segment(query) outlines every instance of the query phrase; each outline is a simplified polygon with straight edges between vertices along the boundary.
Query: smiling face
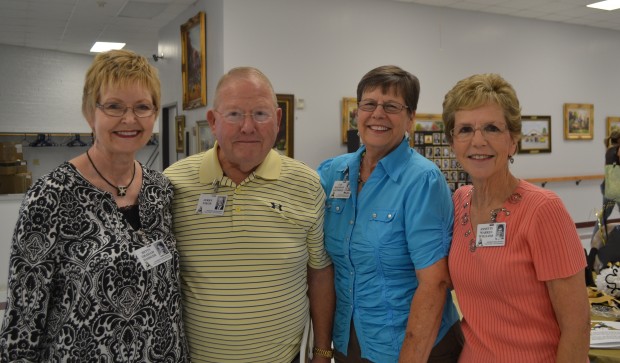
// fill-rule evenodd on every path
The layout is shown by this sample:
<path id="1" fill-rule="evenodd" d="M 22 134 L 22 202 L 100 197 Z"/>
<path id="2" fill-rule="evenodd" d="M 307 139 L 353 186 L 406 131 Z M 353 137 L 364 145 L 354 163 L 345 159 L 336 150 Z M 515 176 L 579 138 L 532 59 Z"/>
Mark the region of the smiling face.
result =
<path id="1" fill-rule="evenodd" d="M 218 88 L 214 110 L 208 110 L 207 118 L 219 145 L 218 158 L 224 170 L 231 168 L 246 175 L 253 171 L 263 161 L 274 145 L 278 133 L 281 116 L 281 109 L 276 106 L 273 93 L 270 86 L 256 76 L 233 76 Z M 235 123 L 226 121 L 224 115 L 232 113 L 239 113 L 246 114 L 241 122 Z M 257 122 L 249 115 L 256 112 L 268 113 L 272 116 L 264 122 Z"/>
<path id="2" fill-rule="evenodd" d="M 366 147 L 368 153 L 372 153 L 376 155 L 380 158 L 386 155 L 398 146 L 402 140 L 406 132 L 411 129 L 415 116 L 414 112 L 409 113 L 405 107 L 397 113 L 386 113 L 382 106 L 377 106 L 374 111 L 365 111 L 358 109 L 358 130 L 362 141 Z M 380 104 L 394 102 L 404 106 L 406 104 L 402 96 L 396 94 L 393 88 L 388 89 L 384 94 L 381 87 L 376 87 L 371 90 L 365 90 L 362 94 L 361 103 L 370 101 Z"/>
<path id="3" fill-rule="evenodd" d="M 502 178 L 509 174 L 508 160 L 516 151 L 516 142 L 507 130 L 507 125 L 503 110 L 499 105 L 493 103 L 469 110 L 460 110 L 455 113 L 454 130 L 460 130 L 464 127 L 475 130 L 472 137 L 461 140 L 455 135 L 451 144 L 457 158 L 463 167 L 465 171 L 469 173 L 473 181 L 487 181 L 494 178 Z M 503 132 L 481 132 L 485 128 L 492 131 L 498 129 Z"/>
<path id="4" fill-rule="evenodd" d="M 157 113 L 147 117 L 137 117 L 131 109 L 127 109 L 123 116 L 108 116 L 100 108 L 96 108 L 91 117 L 87 120 L 95 135 L 95 145 L 97 149 L 110 155 L 127 154 L 133 155 L 146 144 L 151 137 Z M 128 107 L 134 107 L 138 105 L 154 105 L 151 93 L 147 88 L 135 83 L 124 86 L 103 86 L 98 104 L 114 103 Z"/>

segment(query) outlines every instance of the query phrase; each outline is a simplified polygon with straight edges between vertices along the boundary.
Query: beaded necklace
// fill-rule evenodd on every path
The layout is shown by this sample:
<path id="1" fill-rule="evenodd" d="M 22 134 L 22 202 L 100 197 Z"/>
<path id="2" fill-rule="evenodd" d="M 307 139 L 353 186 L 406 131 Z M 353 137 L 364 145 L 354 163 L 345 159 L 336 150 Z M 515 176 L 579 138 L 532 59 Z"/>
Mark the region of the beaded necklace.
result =
<path id="1" fill-rule="evenodd" d="M 362 180 L 361 175 L 361 171 L 364 158 L 366 151 L 363 151 L 361 155 L 359 172 L 358 173 L 358 187 L 363 187 L 363 185 L 367 182 L 364 180 Z"/>
<path id="2" fill-rule="evenodd" d="M 463 205 L 465 212 L 461 219 L 461 225 L 466 226 L 470 221 L 469 215 L 467 209 L 470 205 L 474 187 L 466 194 L 466 201 Z M 490 211 L 490 223 L 496 223 L 498 215 L 503 212 L 506 217 L 510 216 L 511 212 L 507 208 L 501 207 L 503 208 L 497 208 Z M 518 204 L 522 199 L 521 193 L 515 192 L 508 197 L 507 201 L 512 204 Z M 477 248 L 474 237 L 469 240 L 469 251 L 473 253 Z M 464 235 L 466 238 L 471 236 L 472 232 L 471 226 L 468 228 Z"/>

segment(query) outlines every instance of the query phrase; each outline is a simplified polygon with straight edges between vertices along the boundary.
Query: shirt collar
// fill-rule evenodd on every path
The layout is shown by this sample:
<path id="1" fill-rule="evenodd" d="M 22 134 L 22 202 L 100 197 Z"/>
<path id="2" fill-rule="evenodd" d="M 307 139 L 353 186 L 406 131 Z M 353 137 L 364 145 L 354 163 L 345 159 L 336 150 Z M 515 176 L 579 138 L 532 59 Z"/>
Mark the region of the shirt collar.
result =
<path id="1" fill-rule="evenodd" d="M 405 136 L 399 145 L 399 146 L 379 161 L 377 165 L 382 170 L 395 182 L 396 182 L 403 171 L 407 163 L 407 160 L 410 156 L 410 150 L 409 141 Z M 353 167 L 353 164 L 357 163 L 355 170 L 359 170 L 359 164 L 361 159 L 361 155 L 366 149 L 364 145 L 355 153 L 355 155 L 351 160 L 351 164 L 348 165 Z"/>
<path id="2" fill-rule="evenodd" d="M 205 184 L 211 183 L 214 180 L 219 180 L 224 176 L 223 171 L 217 155 L 218 146 L 217 140 L 213 147 L 206 152 L 200 164 L 199 171 L 199 179 L 200 183 Z M 277 180 L 281 173 L 281 157 L 276 151 L 272 149 L 260 165 L 256 169 L 254 172 L 257 177 L 268 180 Z"/>
<path id="3" fill-rule="evenodd" d="M 407 160 L 409 159 L 411 151 L 408 138 L 404 137 L 399 146 L 379 161 L 379 165 L 380 164 L 391 179 L 396 182 L 402 173 L 405 168 L 407 164 Z"/>

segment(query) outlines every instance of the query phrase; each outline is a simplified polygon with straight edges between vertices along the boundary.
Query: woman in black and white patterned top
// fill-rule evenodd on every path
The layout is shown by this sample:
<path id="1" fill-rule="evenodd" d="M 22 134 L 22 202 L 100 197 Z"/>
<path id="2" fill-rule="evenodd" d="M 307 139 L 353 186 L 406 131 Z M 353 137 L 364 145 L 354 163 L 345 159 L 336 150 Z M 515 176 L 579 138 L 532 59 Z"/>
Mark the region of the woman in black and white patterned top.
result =
<path id="1" fill-rule="evenodd" d="M 83 113 L 94 133 L 95 142 L 87 152 L 61 165 L 34 183 L 23 200 L 13 238 L 10 258 L 7 307 L 0 334 L 0 362 L 189 362 L 181 312 L 181 295 L 179 287 L 179 259 L 173 234 L 170 207 L 173 191 L 168 179 L 160 173 L 146 168 L 135 160 L 135 154 L 150 139 L 160 103 L 160 82 L 155 68 L 143 57 L 129 51 L 116 50 L 97 55 L 86 75 L 82 106 Z M 166 248 L 154 248 L 161 241 Z"/>

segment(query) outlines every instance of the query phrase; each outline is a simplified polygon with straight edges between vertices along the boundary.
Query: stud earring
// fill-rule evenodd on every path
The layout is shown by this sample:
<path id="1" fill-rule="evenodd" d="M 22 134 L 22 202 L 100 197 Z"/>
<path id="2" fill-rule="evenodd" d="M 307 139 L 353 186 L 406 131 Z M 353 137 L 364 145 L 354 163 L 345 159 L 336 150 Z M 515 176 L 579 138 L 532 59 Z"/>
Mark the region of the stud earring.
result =
<path id="1" fill-rule="evenodd" d="M 511 154 L 510 156 L 509 154 L 509 158 L 508 158 L 510 163 L 513 164 L 514 163 L 514 159 Z"/>

